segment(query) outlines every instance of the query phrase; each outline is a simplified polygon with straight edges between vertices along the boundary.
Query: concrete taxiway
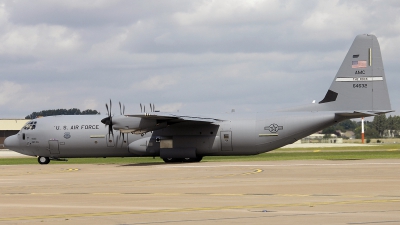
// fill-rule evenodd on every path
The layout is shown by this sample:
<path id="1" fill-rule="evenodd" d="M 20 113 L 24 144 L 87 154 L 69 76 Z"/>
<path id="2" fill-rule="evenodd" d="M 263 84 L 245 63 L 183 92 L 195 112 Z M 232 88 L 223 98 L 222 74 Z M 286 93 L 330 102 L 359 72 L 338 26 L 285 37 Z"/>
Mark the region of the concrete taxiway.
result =
<path id="1" fill-rule="evenodd" d="M 7 150 L 9 149 L 0 149 L 0 158 L 15 158 L 26 157 L 30 157 L 32 156 L 27 156 L 13 151 Z"/>
<path id="2" fill-rule="evenodd" d="M 175 164 L 128 164 L 122 165 L 104 164 L 86 165 L 72 164 L 26 165 L 0 166 L 0 224 L 206 224 L 376 224 L 400 224 L 400 160 L 347 160 L 341 161 L 309 160 L 305 161 L 242 162 Z"/>

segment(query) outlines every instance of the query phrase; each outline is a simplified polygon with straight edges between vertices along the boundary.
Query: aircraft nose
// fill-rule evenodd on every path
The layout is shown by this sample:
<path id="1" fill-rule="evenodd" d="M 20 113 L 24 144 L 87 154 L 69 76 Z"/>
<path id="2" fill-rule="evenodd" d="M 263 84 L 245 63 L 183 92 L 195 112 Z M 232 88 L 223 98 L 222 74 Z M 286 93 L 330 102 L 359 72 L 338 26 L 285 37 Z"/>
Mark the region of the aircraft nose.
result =
<path id="1" fill-rule="evenodd" d="M 17 135 L 14 135 L 7 137 L 4 142 L 5 149 L 6 148 L 11 150 L 19 147 L 19 141 Z"/>

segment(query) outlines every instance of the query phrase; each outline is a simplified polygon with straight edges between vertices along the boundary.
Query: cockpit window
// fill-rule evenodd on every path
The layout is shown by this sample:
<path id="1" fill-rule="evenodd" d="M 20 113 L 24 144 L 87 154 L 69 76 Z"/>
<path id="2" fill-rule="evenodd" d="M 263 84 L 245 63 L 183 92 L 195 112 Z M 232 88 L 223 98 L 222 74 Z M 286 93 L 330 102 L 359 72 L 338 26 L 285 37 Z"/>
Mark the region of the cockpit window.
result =
<path id="1" fill-rule="evenodd" d="M 21 129 L 28 130 L 35 130 L 37 123 L 37 121 L 29 121 L 29 122 L 25 124 L 25 126 Z"/>

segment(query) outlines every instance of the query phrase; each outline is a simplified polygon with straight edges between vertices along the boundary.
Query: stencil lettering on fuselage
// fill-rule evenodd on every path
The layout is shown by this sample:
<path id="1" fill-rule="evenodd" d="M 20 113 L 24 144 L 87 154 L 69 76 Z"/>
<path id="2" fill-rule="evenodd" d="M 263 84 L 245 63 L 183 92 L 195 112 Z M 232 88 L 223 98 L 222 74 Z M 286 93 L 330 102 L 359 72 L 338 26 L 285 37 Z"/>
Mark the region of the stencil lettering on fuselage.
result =
<path id="1" fill-rule="evenodd" d="M 73 125 L 69 126 L 63 125 L 65 126 L 55 126 L 53 127 L 57 130 L 96 130 L 100 129 L 99 126 L 100 125 Z"/>

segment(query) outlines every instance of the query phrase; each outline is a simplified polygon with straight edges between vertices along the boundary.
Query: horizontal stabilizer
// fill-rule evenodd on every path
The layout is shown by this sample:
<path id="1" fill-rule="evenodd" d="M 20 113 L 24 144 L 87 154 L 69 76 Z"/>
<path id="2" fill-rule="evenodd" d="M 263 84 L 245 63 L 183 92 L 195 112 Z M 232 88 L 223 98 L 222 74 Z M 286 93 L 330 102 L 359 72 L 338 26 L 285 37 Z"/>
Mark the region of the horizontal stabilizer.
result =
<path id="1" fill-rule="evenodd" d="M 389 110 L 391 111 L 361 111 L 345 112 L 341 112 L 335 113 L 336 115 L 341 117 L 356 118 L 363 117 L 376 116 L 382 114 L 393 112 L 393 110 Z"/>

